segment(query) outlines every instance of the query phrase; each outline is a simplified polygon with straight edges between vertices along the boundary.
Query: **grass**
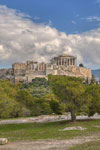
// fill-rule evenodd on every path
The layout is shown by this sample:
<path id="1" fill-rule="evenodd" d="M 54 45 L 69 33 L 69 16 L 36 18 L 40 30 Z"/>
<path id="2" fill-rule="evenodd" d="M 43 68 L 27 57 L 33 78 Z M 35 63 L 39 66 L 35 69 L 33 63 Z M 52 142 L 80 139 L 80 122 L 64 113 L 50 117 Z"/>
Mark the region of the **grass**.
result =
<path id="1" fill-rule="evenodd" d="M 89 142 L 81 145 L 79 145 L 75 146 L 69 149 L 72 150 L 100 150 L 100 140 L 96 141 Z"/>
<path id="2" fill-rule="evenodd" d="M 79 136 L 100 135 L 100 128 L 93 127 L 96 125 L 100 125 L 100 120 L 81 120 L 83 121 L 78 121 L 74 123 L 72 123 L 69 121 L 52 122 L 50 123 L 32 123 L 14 124 L 10 124 L 0 125 L 0 138 L 4 137 L 9 139 L 9 141 L 17 141 L 30 140 L 47 139 L 71 139 Z M 74 126 L 81 126 L 87 128 L 87 130 L 81 131 L 76 130 L 70 131 L 60 131 L 58 130 L 63 129 L 67 127 L 72 127 Z"/>

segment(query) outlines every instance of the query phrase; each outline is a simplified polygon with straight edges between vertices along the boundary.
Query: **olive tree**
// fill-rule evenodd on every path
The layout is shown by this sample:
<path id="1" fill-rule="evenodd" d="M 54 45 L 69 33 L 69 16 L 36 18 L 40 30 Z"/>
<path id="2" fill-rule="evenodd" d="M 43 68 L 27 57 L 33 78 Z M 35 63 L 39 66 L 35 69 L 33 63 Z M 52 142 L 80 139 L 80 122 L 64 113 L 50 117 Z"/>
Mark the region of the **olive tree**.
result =
<path id="1" fill-rule="evenodd" d="M 71 113 L 71 119 L 72 121 L 76 121 L 76 114 L 79 112 L 83 111 L 85 107 L 86 103 L 86 99 L 84 97 L 84 93 L 85 89 L 83 83 L 83 79 L 74 77 L 60 76 L 56 76 L 50 75 L 49 78 L 49 83 L 54 93 L 60 101 L 60 102 L 65 104 L 66 106 L 66 111 Z"/>

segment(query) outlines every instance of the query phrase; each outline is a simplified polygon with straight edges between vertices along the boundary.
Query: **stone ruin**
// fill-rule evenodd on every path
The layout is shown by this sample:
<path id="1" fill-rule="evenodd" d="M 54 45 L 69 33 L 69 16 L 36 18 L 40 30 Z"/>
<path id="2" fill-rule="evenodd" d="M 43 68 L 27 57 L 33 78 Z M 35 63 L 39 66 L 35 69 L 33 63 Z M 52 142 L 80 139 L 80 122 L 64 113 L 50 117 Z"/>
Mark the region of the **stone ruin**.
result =
<path id="1" fill-rule="evenodd" d="M 49 74 L 56 75 L 62 75 L 76 77 L 80 77 L 86 79 L 91 80 L 92 76 L 91 70 L 87 68 L 83 67 L 78 67 L 76 62 L 77 60 L 77 58 L 73 56 L 69 55 L 60 55 L 57 57 L 55 57 L 51 59 L 50 63 L 43 63 L 45 62 L 40 63 L 33 61 L 28 61 L 25 63 L 15 63 L 13 64 L 11 69 L 1 69 L 0 72 L 0 78 L 7 78 L 11 81 L 16 83 L 17 82 L 23 82 L 25 83 L 32 82 L 32 78 L 33 79 L 37 77 L 41 78 L 45 78 L 47 79 Z"/>

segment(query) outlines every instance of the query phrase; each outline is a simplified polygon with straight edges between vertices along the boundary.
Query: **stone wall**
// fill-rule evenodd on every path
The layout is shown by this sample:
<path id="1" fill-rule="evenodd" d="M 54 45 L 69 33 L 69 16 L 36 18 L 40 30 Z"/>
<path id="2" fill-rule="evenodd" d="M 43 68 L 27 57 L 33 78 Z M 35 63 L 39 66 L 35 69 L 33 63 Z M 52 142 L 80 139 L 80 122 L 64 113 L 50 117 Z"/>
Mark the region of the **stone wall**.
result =
<path id="1" fill-rule="evenodd" d="M 19 75 L 20 76 L 21 75 L 25 75 L 26 71 L 26 64 L 24 63 L 16 63 L 12 65 L 13 74 L 16 76 Z"/>
<path id="2" fill-rule="evenodd" d="M 48 68 L 47 68 L 46 72 L 46 76 L 50 75 L 48 74 L 57 75 L 63 75 L 77 77 L 81 77 L 85 79 L 89 78 L 87 79 L 91 80 L 92 76 L 91 70 L 87 68 L 74 66 L 53 66 L 53 67 L 52 69 L 52 65 L 50 69 L 50 67 Z"/>
<path id="3" fill-rule="evenodd" d="M 82 77 L 86 79 L 88 78 L 89 79 L 93 78 L 92 77 L 91 69 L 86 68 L 82 67 L 73 67 L 70 69 L 72 73 L 73 73 L 77 76 Z"/>

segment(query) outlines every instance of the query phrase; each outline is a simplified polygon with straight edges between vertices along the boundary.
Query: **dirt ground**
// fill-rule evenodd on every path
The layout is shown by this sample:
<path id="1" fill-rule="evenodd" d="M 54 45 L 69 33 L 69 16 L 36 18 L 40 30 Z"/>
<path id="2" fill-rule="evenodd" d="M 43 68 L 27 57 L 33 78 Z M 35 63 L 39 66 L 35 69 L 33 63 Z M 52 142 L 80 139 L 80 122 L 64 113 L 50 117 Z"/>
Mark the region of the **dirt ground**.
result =
<path id="1" fill-rule="evenodd" d="M 27 142 L 29 141 L 25 142 L 27 141 L 23 142 L 25 141 L 21 142 L 13 142 L 9 143 L 6 145 L 4 145 L 0 146 L 0 150 L 67 150 L 71 147 L 78 144 L 81 144 L 92 141 L 96 140 L 100 137 L 94 136 L 89 136 L 87 137 L 78 137 L 74 139 L 66 140 L 43 140 L 31 141 Z"/>
<path id="2" fill-rule="evenodd" d="M 66 115 L 43 115 L 38 117 L 34 117 L 24 118 L 16 119 L 2 120 L 1 119 L 0 124 L 15 124 L 26 123 L 30 123 L 39 122 L 37 123 L 42 122 L 50 122 L 57 121 L 66 120 L 70 120 L 71 118 L 70 114 Z M 92 119 L 100 119 L 100 115 L 96 114 L 92 117 L 84 116 L 77 116 L 77 120 L 82 119 L 80 120 L 89 119 L 87 120 Z"/>
<path id="3" fill-rule="evenodd" d="M 0 150 L 67 150 L 71 147 L 78 144 L 82 144 L 90 141 L 98 140 L 99 137 L 100 139 L 100 137 L 96 136 L 91 136 L 85 137 L 81 136 L 83 137 L 78 137 L 74 139 L 66 140 L 51 140 L 53 139 L 47 140 L 43 140 L 31 141 L 15 142 L 10 142 L 6 145 L 4 145 L 0 146 Z M 70 115 L 66 116 L 66 115 L 59 116 L 55 115 L 49 116 L 48 114 L 47 116 L 43 116 L 28 118 L 24 118 L 8 120 L 2 120 L 1 119 L 0 124 L 11 124 L 22 123 L 39 122 L 48 122 L 57 121 L 66 120 L 70 120 Z M 91 118 L 86 117 L 88 116 L 78 116 L 77 119 L 100 119 L 100 116 L 98 115 L 96 115 Z"/>

